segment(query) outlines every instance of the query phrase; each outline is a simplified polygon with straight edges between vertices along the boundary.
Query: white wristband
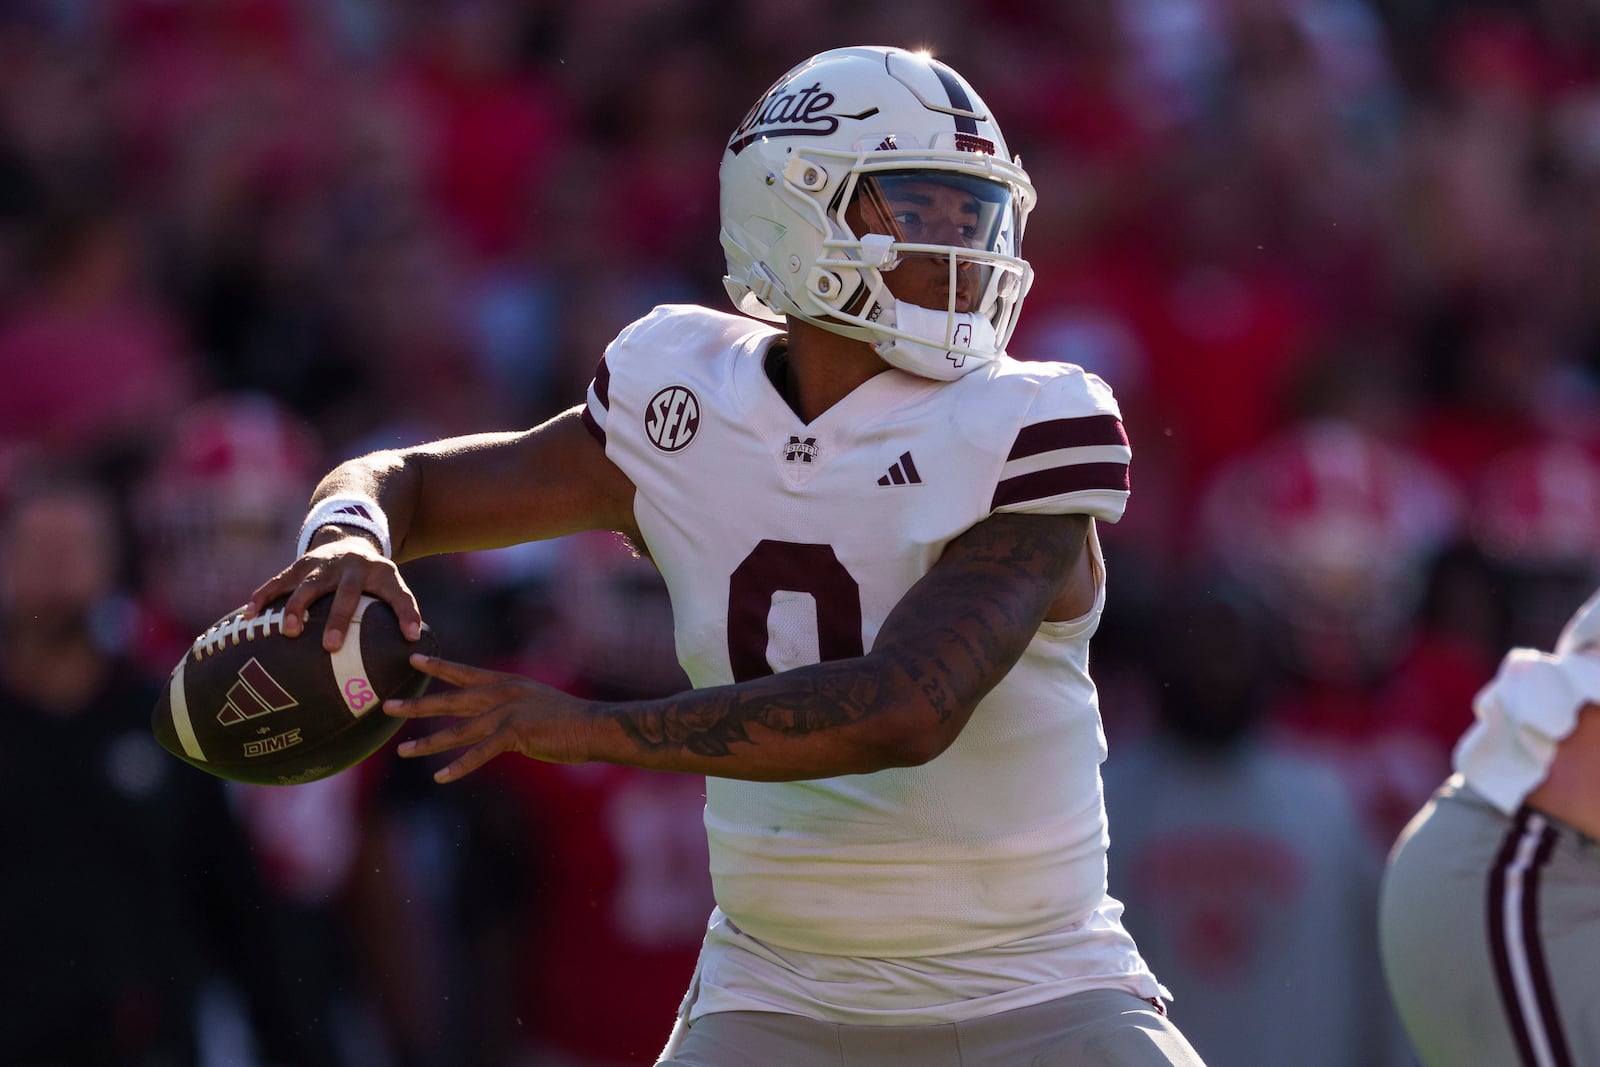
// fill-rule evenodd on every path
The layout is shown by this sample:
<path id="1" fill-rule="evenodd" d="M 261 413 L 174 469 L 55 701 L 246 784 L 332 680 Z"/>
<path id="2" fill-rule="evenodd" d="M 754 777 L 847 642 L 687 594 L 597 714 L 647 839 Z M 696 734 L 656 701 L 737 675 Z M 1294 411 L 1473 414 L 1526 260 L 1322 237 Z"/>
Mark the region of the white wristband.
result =
<path id="1" fill-rule="evenodd" d="M 329 497 L 317 503 L 307 516 L 299 534 L 296 556 L 303 556 L 308 550 L 313 536 L 322 526 L 335 525 L 357 528 L 371 534 L 377 539 L 381 553 L 386 558 L 392 556 L 392 546 L 387 517 L 377 503 L 369 498 L 351 495 Z"/>

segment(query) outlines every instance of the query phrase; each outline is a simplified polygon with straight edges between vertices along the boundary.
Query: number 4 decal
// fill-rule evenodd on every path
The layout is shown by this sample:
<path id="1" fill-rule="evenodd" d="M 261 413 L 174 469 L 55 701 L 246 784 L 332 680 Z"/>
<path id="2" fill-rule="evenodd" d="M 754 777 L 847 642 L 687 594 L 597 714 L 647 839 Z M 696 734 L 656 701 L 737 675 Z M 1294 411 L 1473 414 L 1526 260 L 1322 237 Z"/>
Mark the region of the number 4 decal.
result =
<path id="1" fill-rule="evenodd" d="M 768 618 L 774 595 L 780 591 L 808 593 L 816 604 L 819 657 L 824 661 L 850 658 L 864 654 L 859 586 L 829 545 L 762 540 L 730 575 L 728 614 L 729 655 L 733 678 L 740 682 L 774 673 L 766 657 L 769 640 Z"/>

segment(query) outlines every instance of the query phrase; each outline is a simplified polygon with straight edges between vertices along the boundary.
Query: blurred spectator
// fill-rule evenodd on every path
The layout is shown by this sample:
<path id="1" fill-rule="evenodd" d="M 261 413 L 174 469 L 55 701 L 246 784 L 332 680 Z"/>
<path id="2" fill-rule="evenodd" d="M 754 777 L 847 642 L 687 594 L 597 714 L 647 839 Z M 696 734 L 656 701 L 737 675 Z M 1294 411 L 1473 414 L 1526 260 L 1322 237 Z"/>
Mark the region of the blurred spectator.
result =
<path id="1" fill-rule="evenodd" d="M 293 965 L 281 952 L 286 928 L 267 897 L 219 781 L 192 771 L 158 749 L 148 719 L 160 684 L 124 654 L 128 608 L 121 579 L 123 536 L 114 499 L 105 488 L 81 476 L 30 471 L 14 478 L 0 507 L 0 800 L 7 806 L 14 861 L 0 881 L 0 994 L 11 1008 L 0 1014 L 0 1046 L 8 1063 L 95 1066 L 114 1063 L 136 1067 L 179 1067 L 203 1062 L 228 1032 L 211 1006 L 224 987 L 236 991 L 250 1008 L 244 1039 L 268 1064 L 332 1065 L 332 1034 L 319 1005 L 298 1001 Z"/>
<path id="2" fill-rule="evenodd" d="M 29 226 L 29 217 L 39 211 L 43 202 L 43 192 L 28 162 L 15 146 L 4 118 L 0 116 L 0 317 L 6 313 L 24 285 L 25 272 L 30 266 L 27 261 Z"/>
<path id="3" fill-rule="evenodd" d="M 417 803 L 401 782 L 404 766 L 382 754 L 341 775 L 293 787 L 228 784 L 228 800 L 259 863 L 274 905 L 288 919 L 279 939 L 302 1011 L 315 1012 L 338 1039 L 340 1065 L 419 1067 L 439 1063 L 448 1024 L 438 939 L 442 923 L 439 875 L 416 869 L 424 834 L 439 811 Z M 286 565 L 316 477 L 323 466 L 321 443 L 311 428 L 282 406 L 260 394 L 217 394 L 180 414 L 162 438 L 135 501 L 144 562 L 141 643 L 152 669 L 167 670 L 183 655 L 194 636 L 241 602 L 262 578 Z M 175 763 L 173 773 L 193 777 L 199 773 Z"/>
<path id="4" fill-rule="evenodd" d="M 726 134 L 727 116 L 716 105 L 718 98 L 695 92 L 697 87 L 716 82 L 720 57 L 710 49 L 687 42 L 672 51 L 646 54 L 628 82 L 612 82 L 604 102 L 613 138 L 603 163 L 589 177 L 605 210 L 595 219 L 603 226 L 596 234 L 607 247 L 626 249 L 633 270 L 669 271 L 685 278 L 719 278 L 723 269 L 721 248 L 708 235 L 718 230 L 716 169 L 700 150 Z M 625 213 L 614 209 L 623 202 L 630 206 Z"/>
<path id="5" fill-rule="evenodd" d="M 1287 673 L 1270 711 L 1271 727 L 1337 764 L 1368 823 L 1375 852 L 1382 852 L 1443 771 L 1457 722 L 1440 727 L 1440 718 L 1460 713 L 1429 669 L 1434 660 L 1414 658 L 1414 627 L 1431 560 L 1456 534 L 1459 506 L 1453 486 L 1425 461 L 1345 418 L 1310 421 L 1229 462 L 1204 492 L 1205 541 L 1214 557 L 1267 614 L 1272 654 Z"/>
<path id="6" fill-rule="evenodd" d="M 474 821 L 465 862 L 464 915 L 469 945 L 469 1000 L 473 1007 L 472 1033 L 481 1044 L 473 1062 L 508 1067 L 612 1067 L 653 1062 L 692 974 L 713 902 L 702 819 L 705 801 L 703 780 L 618 766 L 545 764 L 523 760 L 494 762 L 473 794 Z M 564 543 L 563 563 L 550 573 L 542 625 L 514 669 L 596 699 L 625 700 L 668 694 L 689 687 L 675 658 L 667 592 L 652 564 L 632 556 L 613 535 L 587 535 Z"/>
<path id="7" fill-rule="evenodd" d="M 1472 505 L 1469 531 L 1472 541 L 1501 576 L 1496 592 L 1505 610 L 1504 630 L 1492 635 L 1488 650 L 1510 646 L 1550 648 L 1567 618 L 1569 605 L 1600 582 L 1600 540 L 1594 533 L 1600 526 L 1600 454 L 1571 441 L 1552 440 L 1502 452 L 1485 465 L 1470 488 Z"/>
<path id="8" fill-rule="evenodd" d="M 1344 785 L 1325 764 L 1273 747 L 1261 730 L 1276 678 L 1264 631 L 1267 619 L 1222 591 L 1176 596 L 1149 647 L 1153 650 L 1159 727 L 1149 738 L 1117 748 L 1105 765 L 1106 802 L 1110 823 L 1109 882 L 1112 895 L 1127 903 L 1130 927 L 1174 994 L 1172 1015 L 1208 1063 L 1364 1067 L 1401 1064 L 1398 1024 L 1385 1000 L 1374 938 L 1379 864 Z"/>
<path id="9" fill-rule="evenodd" d="M 147 612 L 141 639 L 152 668 L 168 670 L 196 636 L 229 609 L 242 603 L 261 578 L 291 563 L 294 541 L 323 459 L 321 445 L 311 427 L 281 405 L 262 394 L 215 394 L 181 413 L 153 443 L 154 453 L 134 501 L 141 549 L 142 606 Z"/>
<path id="10" fill-rule="evenodd" d="M 1388 666 L 1387 659 L 1416 609 L 1427 561 L 1455 532 L 1459 505 L 1450 482 L 1420 458 L 1387 443 L 1368 430 L 1344 419 L 1320 419 L 1295 427 L 1254 450 L 1235 457 L 1204 490 L 1205 537 L 1215 556 L 1283 625 L 1284 651 L 1298 670 L 1311 677 L 1368 677 Z"/>
<path id="11" fill-rule="evenodd" d="M 11 314 L 0 319 L 0 419 L 0 443 L 33 442 L 86 454 L 115 448 L 133 449 L 150 426 L 170 417 L 195 395 L 199 382 L 174 320 L 143 284 L 145 269 L 136 220 L 112 210 L 64 208 L 35 232 L 33 241 L 32 282 L 19 296 Z"/>
<path id="12" fill-rule="evenodd" d="M 446 5 L 419 5 L 411 11 L 405 42 L 407 50 L 395 89 L 407 95 L 405 111 L 417 121 L 422 142 L 419 160 L 429 194 L 472 257 L 492 263 L 527 233 L 552 168 L 568 147 L 571 106 L 542 66 L 524 62 L 537 49 L 534 7 L 506 0 L 466 0 Z"/>

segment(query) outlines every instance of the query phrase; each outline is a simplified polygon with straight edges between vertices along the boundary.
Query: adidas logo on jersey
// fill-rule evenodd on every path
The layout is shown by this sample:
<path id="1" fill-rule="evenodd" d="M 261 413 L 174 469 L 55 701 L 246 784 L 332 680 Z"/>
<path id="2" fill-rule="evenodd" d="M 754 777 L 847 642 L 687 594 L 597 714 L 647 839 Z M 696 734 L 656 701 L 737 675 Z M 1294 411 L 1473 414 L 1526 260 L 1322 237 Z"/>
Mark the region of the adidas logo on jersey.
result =
<path id="1" fill-rule="evenodd" d="M 890 466 L 887 472 L 876 481 L 879 486 L 903 485 L 911 484 L 916 485 L 923 484 L 909 451 L 902 454 L 897 462 Z"/>

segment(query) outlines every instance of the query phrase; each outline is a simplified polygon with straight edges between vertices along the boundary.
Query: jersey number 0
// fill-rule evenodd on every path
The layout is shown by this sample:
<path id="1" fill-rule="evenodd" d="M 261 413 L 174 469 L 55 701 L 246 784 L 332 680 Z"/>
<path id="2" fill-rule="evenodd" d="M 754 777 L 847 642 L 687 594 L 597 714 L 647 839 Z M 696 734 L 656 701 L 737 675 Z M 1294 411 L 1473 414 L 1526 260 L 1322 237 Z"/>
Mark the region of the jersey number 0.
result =
<path id="1" fill-rule="evenodd" d="M 862 613 L 858 583 L 838 559 L 831 545 L 762 540 L 733 571 L 729 583 L 728 634 L 730 665 L 736 683 L 775 673 L 766 656 L 770 638 L 768 619 L 774 596 L 779 590 L 811 594 L 816 607 L 819 659 L 826 661 L 855 657 L 864 654 L 861 623 Z"/>

